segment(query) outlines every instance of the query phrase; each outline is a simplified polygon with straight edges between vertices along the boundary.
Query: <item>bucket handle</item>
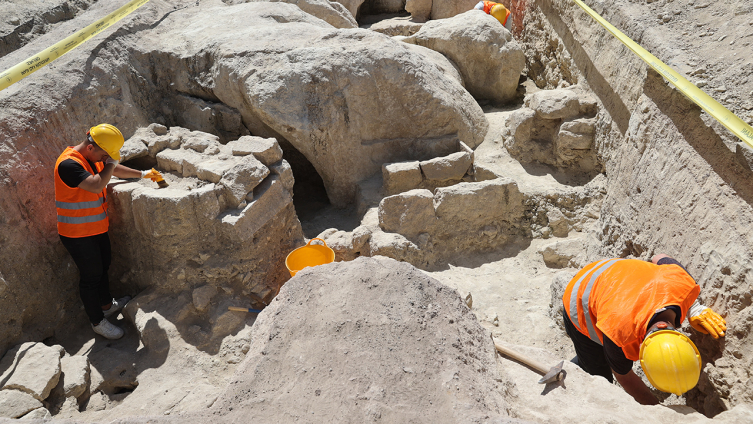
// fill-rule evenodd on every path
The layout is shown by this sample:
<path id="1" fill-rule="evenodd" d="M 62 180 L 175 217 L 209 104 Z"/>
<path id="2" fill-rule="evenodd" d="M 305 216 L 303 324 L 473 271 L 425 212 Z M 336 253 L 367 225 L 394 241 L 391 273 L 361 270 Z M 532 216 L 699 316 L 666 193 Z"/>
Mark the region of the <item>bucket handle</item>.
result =
<path id="1" fill-rule="evenodd" d="M 307 244 L 307 246 L 311 245 L 311 244 L 314 240 L 318 240 L 322 242 L 322 244 L 326 247 L 328 247 L 326 243 L 323 239 L 319 238 L 312 238 Z"/>

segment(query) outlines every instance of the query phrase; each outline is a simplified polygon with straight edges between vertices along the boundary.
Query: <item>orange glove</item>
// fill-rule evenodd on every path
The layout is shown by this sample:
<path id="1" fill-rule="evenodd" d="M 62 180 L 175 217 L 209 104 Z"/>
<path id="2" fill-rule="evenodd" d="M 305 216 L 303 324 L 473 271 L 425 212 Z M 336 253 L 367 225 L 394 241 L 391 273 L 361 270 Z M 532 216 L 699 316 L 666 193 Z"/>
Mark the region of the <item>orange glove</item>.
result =
<path id="1" fill-rule="evenodd" d="M 158 171 L 153 168 L 151 170 L 147 171 L 142 171 L 142 178 L 148 178 L 155 182 L 163 179 L 159 171 Z"/>
<path id="2" fill-rule="evenodd" d="M 711 309 L 702 305 L 694 304 L 689 313 L 689 322 L 694 329 L 705 334 L 709 334 L 715 339 L 724 336 L 727 327 L 724 319 L 718 314 Z"/>

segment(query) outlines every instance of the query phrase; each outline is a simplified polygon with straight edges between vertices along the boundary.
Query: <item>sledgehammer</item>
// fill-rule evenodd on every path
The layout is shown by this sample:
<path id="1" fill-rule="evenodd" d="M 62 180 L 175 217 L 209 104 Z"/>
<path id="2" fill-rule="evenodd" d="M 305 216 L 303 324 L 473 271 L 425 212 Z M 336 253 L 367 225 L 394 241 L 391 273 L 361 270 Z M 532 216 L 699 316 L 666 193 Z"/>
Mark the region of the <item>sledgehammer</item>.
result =
<path id="1" fill-rule="evenodd" d="M 539 381 L 539 384 L 546 384 L 558 381 L 564 381 L 566 375 L 566 371 L 562 369 L 564 362 L 563 360 L 557 365 L 547 370 L 547 367 L 518 353 L 498 344 L 497 341 L 492 338 L 494 344 L 497 351 L 503 355 L 530 367 L 543 376 Z"/>

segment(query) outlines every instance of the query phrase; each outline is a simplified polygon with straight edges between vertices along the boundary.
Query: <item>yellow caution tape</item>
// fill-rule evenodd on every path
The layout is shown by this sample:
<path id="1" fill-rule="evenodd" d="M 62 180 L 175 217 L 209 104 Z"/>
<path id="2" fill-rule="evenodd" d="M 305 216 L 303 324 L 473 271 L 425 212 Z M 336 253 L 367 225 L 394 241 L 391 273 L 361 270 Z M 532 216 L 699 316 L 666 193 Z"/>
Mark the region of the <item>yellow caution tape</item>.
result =
<path id="1" fill-rule="evenodd" d="M 150 0 L 132 0 L 125 5 L 101 19 L 37 54 L 32 56 L 7 70 L 0 75 L 0 91 L 28 76 L 35 72 L 107 28 L 120 20 Z"/>
<path id="2" fill-rule="evenodd" d="M 753 128 L 719 103 L 650 53 L 620 31 L 580 0 L 572 0 L 577 4 L 587 13 L 650 66 L 664 77 L 685 95 L 713 117 L 738 137 L 753 148 Z"/>

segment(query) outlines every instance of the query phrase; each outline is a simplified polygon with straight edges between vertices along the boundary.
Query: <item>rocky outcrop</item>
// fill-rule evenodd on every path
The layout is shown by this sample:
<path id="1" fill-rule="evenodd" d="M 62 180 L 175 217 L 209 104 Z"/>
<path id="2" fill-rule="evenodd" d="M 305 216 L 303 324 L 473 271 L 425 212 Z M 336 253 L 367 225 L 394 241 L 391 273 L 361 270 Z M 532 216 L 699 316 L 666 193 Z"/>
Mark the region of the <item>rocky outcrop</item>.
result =
<path id="1" fill-rule="evenodd" d="M 180 12 L 173 13 L 157 28 L 142 35 L 146 39 L 159 34 L 160 45 L 155 47 L 163 53 L 164 70 L 154 69 L 157 74 L 176 67 L 190 69 L 193 58 L 208 53 L 216 56 L 215 73 L 204 83 L 188 74 L 179 74 L 174 89 L 199 97 L 206 97 L 207 90 L 217 99 L 241 112 L 244 121 L 252 133 L 263 132 L 285 138 L 312 163 L 322 178 L 331 202 L 341 206 L 353 201 L 356 182 L 379 172 L 382 163 L 403 159 L 423 159 L 447 153 L 447 147 L 460 139 L 473 148 L 481 141 L 488 125 L 479 107 L 461 86 L 403 44 L 367 30 L 336 31 L 299 13 L 282 3 L 252 3 L 213 9 L 213 19 L 197 23 L 191 14 Z M 192 29 L 211 34 L 220 49 L 194 41 L 186 43 L 188 20 Z M 223 24 L 223 20 L 245 16 L 248 25 L 241 29 Z M 240 57 L 254 65 L 238 68 Z M 249 40 L 243 44 L 230 42 L 239 37 Z M 158 91 L 169 87 L 159 87 L 160 78 L 152 82 Z M 400 88 L 406 86 L 418 88 L 409 92 Z"/>
<path id="2" fill-rule="evenodd" d="M 486 99 L 501 103 L 508 103 L 515 100 L 519 80 L 525 65 L 525 57 L 520 45 L 514 41 L 511 34 L 494 18 L 480 11 L 471 10 L 450 18 L 439 20 L 433 20 L 423 25 L 415 35 L 405 40 L 437 51 L 445 55 L 458 66 L 467 90 L 477 99 Z"/>

